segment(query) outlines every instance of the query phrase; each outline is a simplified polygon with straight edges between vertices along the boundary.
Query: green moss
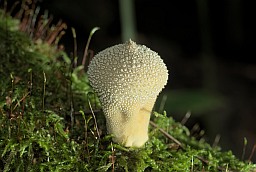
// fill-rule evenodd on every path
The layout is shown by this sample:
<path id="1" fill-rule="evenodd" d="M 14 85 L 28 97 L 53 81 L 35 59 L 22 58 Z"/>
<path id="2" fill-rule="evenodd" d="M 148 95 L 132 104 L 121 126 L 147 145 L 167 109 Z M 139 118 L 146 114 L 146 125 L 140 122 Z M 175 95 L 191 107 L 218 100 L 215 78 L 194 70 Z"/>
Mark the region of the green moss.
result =
<path id="1" fill-rule="evenodd" d="M 72 62 L 66 54 L 54 47 L 42 42 L 34 42 L 25 34 L 18 31 L 18 21 L 6 16 L 0 11 L 0 112 L 0 171 L 117 171 L 222 171 L 251 171 L 256 168 L 255 164 L 241 161 L 234 156 L 231 151 L 223 153 L 219 147 L 213 148 L 202 139 L 198 140 L 191 136 L 188 129 L 165 114 L 153 113 L 152 122 L 160 128 L 150 126 L 150 139 L 142 149 L 125 148 L 112 142 L 110 136 L 106 134 L 104 114 L 100 111 L 100 104 L 89 84 L 86 74 L 81 66 L 72 69 Z M 159 128 L 165 131 L 179 141 L 178 143 L 167 137 Z M 91 113 L 90 104 L 93 109 L 94 114 Z"/>

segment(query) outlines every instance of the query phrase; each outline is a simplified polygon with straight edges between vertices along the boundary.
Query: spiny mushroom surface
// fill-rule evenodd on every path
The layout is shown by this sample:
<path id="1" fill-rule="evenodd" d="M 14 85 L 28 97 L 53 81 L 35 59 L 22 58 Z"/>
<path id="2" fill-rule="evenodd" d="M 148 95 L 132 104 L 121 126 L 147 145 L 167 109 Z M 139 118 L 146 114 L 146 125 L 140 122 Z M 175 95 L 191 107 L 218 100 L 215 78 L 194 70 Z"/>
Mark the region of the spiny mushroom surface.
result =
<path id="1" fill-rule="evenodd" d="M 158 95 L 167 83 L 168 75 L 168 71 L 166 66 L 158 54 L 143 45 L 138 45 L 130 39 L 126 43 L 113 46 L 98 53 L 91 61 L 88 67 L 88 77 L 91 85 L 99 97 L 102 106 L 103 112 L 106 118 L 106 122 L 108 133 L 113 134 L 113 141 L 121 144 L 127 147 L 141 147 L 148 139 L 148 128 L 151 112 Z"/>

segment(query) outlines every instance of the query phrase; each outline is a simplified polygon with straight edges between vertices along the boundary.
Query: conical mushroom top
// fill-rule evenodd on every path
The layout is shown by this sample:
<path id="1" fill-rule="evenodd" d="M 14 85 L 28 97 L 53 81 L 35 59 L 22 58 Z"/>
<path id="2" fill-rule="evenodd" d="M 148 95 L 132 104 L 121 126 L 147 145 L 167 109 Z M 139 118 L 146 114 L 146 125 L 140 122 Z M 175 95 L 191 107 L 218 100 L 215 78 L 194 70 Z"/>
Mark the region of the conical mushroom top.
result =
<path id="1" fill-rule="evenodd" d="M 150 49 L 143 45 L 138 45 L 131 40 L 130 40 L 125 43 L 116 45 L 108 48 L 98 53 L 92 60 L 89 65 L 88 70 L 88 74 L 89 80 L 91 84 L 94 89 L 98 94 L 103 105 L 107 102 L 104 101 L 111 101 L 111 99 L 120 99 L 124 97 L 129 98 L 136 99 L 142 101 L 150 97 L 155 98 L 167 83 L 168 75 L 168 71 L 165 64 L 158 54 Z"/>

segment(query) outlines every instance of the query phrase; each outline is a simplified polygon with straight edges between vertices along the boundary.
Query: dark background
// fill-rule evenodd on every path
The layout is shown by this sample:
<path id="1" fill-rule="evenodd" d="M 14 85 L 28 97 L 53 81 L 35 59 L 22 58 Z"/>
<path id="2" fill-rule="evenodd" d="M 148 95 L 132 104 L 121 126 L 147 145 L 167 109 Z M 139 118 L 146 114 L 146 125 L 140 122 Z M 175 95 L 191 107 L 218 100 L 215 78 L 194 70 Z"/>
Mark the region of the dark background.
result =
<path id="1" fill-rule="evenodd" d="M 134 0 L 134 10 L 136 33 L 135 39 L 137 43 L 145 45 L 158 52 L 167 64 L 169 71 L 169 81 L 164 92 L 159 97 L 156 110 L 162 111 L 161 103 L 165 104 L 164 109 L 179 122 L 183 119 L 187 111 L 191 111 L 191 116 L 186 124 L 190 128 L 192 133 L 198 133 L 197 126 L 205 131 L 206 138 L 209 143 L 214 143 L 216 136 L 220 136 L 219 145 L 225 150 L 231 150 L 241 159 L 245 137 L 248 143 L 244 159 L 248 159 L 256 142 L 256 86 L 255 33 L 256 29 L 255 22 L 255 5 L 245 0 L 183 0 L 179 1 L 149 0 Z M 66 34 L 61 41 L 65 46 L 67 53 L 73 51 L 73 40 L 70 27 L 74 27 L 77 33 L 78 49 L 78 56 L 82 58 L 84 49 L 90 30 L 96 26 L 101 28 L 92 38 L 90 48 L 96 53 L 110 46 L 123 42 L 121 36 L 122 32 L 120 18 L 119 1 L 115 0 L 102 1 L 98 0 L 43 0 L 38 4 L 44 9 L 48 9 L 49 13 L 53 15 L 55 20 L 63 19 L 69 27 Z"/>

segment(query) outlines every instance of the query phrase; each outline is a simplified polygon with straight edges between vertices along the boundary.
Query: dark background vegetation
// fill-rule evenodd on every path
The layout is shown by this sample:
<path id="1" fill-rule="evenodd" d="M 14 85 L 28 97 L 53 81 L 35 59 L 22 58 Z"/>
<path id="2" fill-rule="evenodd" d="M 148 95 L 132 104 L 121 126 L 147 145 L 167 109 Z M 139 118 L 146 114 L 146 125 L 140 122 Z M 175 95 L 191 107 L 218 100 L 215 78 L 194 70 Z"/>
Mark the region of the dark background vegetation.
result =
<path id="1" fill-rule="evenodd" d="M 248 1 L 238 0 L 224 0 L 220 1 L 210 0 L 165 1 L 161 0 L 134 0 L 136 35 L 135 39 L 137 43 L 146 45 L 159 53 L 166 63 L 169 70 L 169 82 L 164 92 L 159 98 L 159 102 L 156 107 L 156 111 L 164 99 L 163 95 L 167 95 L 164 109 L 178 121 L 182 120 L 186 112 L 190 110 L 192 115 L 186 124 L 193 131 L 198 126 L 205 131 L 206 139 L 213 144 L 216 135 L 221 135 L 219 144 L 225 151 L 230 149 L 239 157 L 241 157 L 245 137 L 248 141 L 245 159 L 249 156 L 256 141 L 255 113 L 256 109 L 256 71 L 255 48 L 255 6 Z M 108 47 L 122 42 L 119 4 L 117 0 L 102 1 L 98 0 L 42 0 L 39 5 L 44 9 L 49 9 L 49 14 L 53 15 L 55 20 L 62 19 L 67 23 L 69 27 L 66 34 L 61 41 L 65 46 L 67 53 L 73 52 L 73 40 L 70 27 L 74 27 L 77 33 L 78 49 L 78 54 L 81 58 L 90 30 L 96 26 L 102 28 L 93 36 L 90 48 L 96 53 Z"/>

